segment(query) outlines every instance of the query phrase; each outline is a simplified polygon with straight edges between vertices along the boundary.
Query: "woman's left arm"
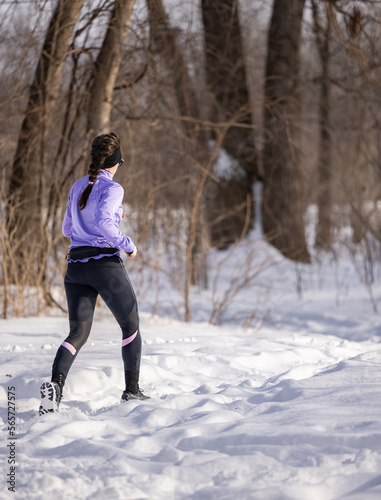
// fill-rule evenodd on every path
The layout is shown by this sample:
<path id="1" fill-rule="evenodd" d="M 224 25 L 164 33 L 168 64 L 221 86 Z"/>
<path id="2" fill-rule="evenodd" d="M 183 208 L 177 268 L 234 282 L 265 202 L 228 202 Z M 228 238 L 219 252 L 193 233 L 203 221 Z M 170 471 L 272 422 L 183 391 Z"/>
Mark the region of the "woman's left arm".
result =
<path id="1" fill-rule="evenodd" d="M 72 224 L 71 203 L 71 190 L 68 197 L 68 201 L 67 206 L 62 225 L 62 232 L 65 237 L 70 237 L 72 233 Z"/>

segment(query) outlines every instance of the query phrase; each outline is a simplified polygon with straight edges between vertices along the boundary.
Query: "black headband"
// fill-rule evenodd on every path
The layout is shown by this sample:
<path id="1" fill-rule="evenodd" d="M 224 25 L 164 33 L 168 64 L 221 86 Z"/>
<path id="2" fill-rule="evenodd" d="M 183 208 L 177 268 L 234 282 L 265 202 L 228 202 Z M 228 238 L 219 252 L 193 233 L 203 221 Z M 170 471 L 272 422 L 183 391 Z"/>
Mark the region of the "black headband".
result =
<path id="1" fill-rule="evenodd" d="M 122 155 L 120 147 L 113 153 L 113 154 L 106 158 L 106 159 L 103 164 L 102 169 L 107 169 L 112 167 L 119 163 L 122 159 Z"/>

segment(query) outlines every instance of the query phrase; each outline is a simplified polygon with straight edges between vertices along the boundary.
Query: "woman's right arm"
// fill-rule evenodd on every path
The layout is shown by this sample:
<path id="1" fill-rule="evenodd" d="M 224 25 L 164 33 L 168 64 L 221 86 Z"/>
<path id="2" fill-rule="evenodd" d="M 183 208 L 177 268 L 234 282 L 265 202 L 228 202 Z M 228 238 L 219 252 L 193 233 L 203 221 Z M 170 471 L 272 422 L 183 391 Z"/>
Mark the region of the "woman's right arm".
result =
<path id="1" fill-rule="evenodd" d="M 116 183 L 104 193 L 96 209 L 94 216 L 98 229 L 111 245 L 117 248 L 124 250 L 126 253 L 131 254 L 135 251 L 135 245 L 132 240 L 123 234 L 115 224 L 114 219 L 117 212 L 121 206 L 124 192 L 122 187 Z"/>

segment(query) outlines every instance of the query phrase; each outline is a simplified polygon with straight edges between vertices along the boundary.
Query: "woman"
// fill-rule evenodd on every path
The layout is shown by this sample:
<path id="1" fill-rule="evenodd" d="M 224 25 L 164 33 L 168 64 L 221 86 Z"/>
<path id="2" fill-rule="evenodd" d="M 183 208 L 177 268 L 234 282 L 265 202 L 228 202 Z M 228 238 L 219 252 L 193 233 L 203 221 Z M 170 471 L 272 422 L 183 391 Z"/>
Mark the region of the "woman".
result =
<path id="1" fill-rule="evenodd" d="M 70 333 L 58 350 L 53 364 L 51 382 L 42 383 L 40 414 L 58 411 L 63 389 L 67 375 L 78 352 L 88 339 L 91 328 L 96 301 L 99 294 L 110 309 L 122 329 L 122 354 L 125 377 L 125 389 L 122 395 L 122 400 L 137 399 L 148 399 L 139 389 L 139 375 L 141 355 L 141 339 L 137 303 L 134 292 L 118 252 L 123 249 L 129 258 L 133 258 L 137 253 L 137 249 L 132 240 L 120 232 L 118 226 L 124 216 L 122 205 L 124 192 L 122 187 L 112 179 L 114 175 L 123 163 L 119 137 L 114 133 L 99 135 L 93 141 L 91 151 L 91 162 L 87 176 L 75 182 L 70 191 L 67 207 L 62 226 L 63 235 L 72 239 L 69 248 L 67 273 L 64 281 L 68 306 Z"/>

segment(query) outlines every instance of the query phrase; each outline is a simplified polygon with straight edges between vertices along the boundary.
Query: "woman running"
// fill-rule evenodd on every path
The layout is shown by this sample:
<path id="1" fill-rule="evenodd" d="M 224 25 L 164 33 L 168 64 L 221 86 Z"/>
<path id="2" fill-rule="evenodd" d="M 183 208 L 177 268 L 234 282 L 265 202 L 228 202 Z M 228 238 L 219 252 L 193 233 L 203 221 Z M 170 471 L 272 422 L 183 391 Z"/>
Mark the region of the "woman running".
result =
<path id="1" fill-rule="evenodd" d="M 125 389 L 122 395 L 122 400 L 137 399 L 141 400 L 148 399 L 139 388 L 139 375 L 142 343 L 139 327 L 137 300 L 125 268 L 119 254 L 119 250 L 124 251 L 130 259 L 136 256 L 137 249 L 132 240 L 121 233 L 118 227 L 121 220 L 124 216 L 122 204 L 124 189 L 112 179 L 114 175 L 123 163 L 119 137 L 114 133 L 98 135 L 93 141 L 90 155 L 91 159 L 88 175 L 74 183 L 70 191 L 67 207 L 62 226 L 63 235 L 71 240 L 67 257 L 68 265 L 64 282 L 68 308 L 70 333 L 58 349 L 53 363 L 51 382 L 42 383 L 40 414 L 58 411 L 66 378 L 71 367 L 80 349 L 86 342 L 90 333 L 97 298 L 99 294 L 110 309 L 122 330 L 122 355 L 125 377 Z"/>

